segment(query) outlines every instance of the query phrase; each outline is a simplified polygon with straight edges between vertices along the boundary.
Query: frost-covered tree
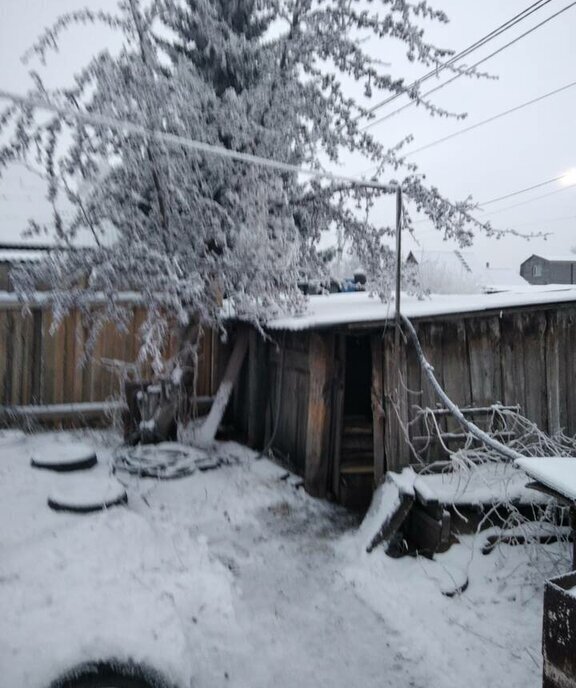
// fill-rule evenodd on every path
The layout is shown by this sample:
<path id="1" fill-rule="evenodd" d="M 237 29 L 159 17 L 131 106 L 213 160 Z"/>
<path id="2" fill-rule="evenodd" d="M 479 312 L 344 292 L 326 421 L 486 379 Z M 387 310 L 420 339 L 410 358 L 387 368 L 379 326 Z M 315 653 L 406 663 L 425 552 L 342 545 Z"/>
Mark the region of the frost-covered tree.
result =
<path id="1" fill-rule="evenodd" d="M 50 231 L 61 247 L 45 263 L 19 274 L 19 290 L 30 292 L 39 281 L 50 284 L 57 316 L 76 305 L 88 314 L 95 292 L 107 297 L 91 332 L 97 337 L 98 324 L 109 318 L 123 320 L 121 291 L 139 292 L 150 311 L 142 332 L 142 353 L 160 360 L 160 344 L 174 323 L 183 328 L 221 323 L 223 297 L 238 313 L 259 322 L 277 309 L 297 309 L 302 303 L 297 281 L 323 268 L 315 250 L 322 233 L 331 229 L 343 236 L 367 271 L 370 286 L 385 298 L 393 281 L 392 255 L 385 241 L 394 228 L 374 223 L 370 211 L 383 190 L 370 185 L 315 179 L 202 153 L 124 128 L 78 121 L 71 115 L 43 115 L 26 106 L 11 105 L 0 118 L 4 144 L 0 149 L 0 169 L 16 159 L 34 160 L 48 178 L 48 196 L 54 207 L 53 227 L 45 228 L 31 221 L 30 232 Z M 382 0 L 121 0 L 116 14 L 84 10 L 65 15 L 38 40 L 28 55 L 44 60 L 64 30 L 76 23 L 103 22 L 123 35 L 120 53 L 100 52 L 77 74 L 73 87 L 48 92 L 36 73 L 34 94 L 71 111 L 100 114 L 140 126 L 316 170 L 336 165 L 346 153 L 360 154 L 377 166 L 374 179 L 402 184 L 407 205 L 428 216 L 447 237 L 468 245 L 476 229 L 493 230 L 475 221 L 470 200 L 454 203 L 426 185 L 414 166 L 403 162 L 400 145 L 384 147 L 360 126 L 370 117 L 370 97 L 388 92 L 407 95 L 436 115 L 447 115 L 364 50 L 362 37 L 376 36 L 384 48 L 390 40 L 404 45 L 410 61 L 441 67 L 450 53 L 425 41 L 423 23 L 448 19 L 423 1 Z M 74 206 L 74 216 L 66 221 L 57 209 L 62 195 Z M 72 251 L 80 231 L 90 231 L 92 245 Z M 363 86 L 365 98 L 354 99 L 345 86 L 352 80 Z"/>

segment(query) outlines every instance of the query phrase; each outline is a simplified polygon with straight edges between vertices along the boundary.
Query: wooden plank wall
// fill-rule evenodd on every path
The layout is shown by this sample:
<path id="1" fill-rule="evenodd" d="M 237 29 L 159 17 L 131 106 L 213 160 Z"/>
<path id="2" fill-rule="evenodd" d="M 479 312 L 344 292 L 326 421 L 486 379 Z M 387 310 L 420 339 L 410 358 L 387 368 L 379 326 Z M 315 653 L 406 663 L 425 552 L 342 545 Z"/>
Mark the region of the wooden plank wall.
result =
<path id="1" fill-rule="evenodd" d="M 306 459 L 310 385 L 310 365 L 309 360 L 310 334 L 306 332 L 287 333 L 270 334 L 274 338 L 267 343 L 268 355 L 267 383 L 269 391 L 266 407 L 266 423 L 265 440 L 267 444 L 273 436 L 272 448 L 300 474 L 304 476 Z"/>
<path id="2" fill-rule="evenodd" d="M 576 308 L 570 305 L 545 309 L 509 311 L 496 315 L 476 315 L 414 322 L 424 352 L 434 369 L 437 379 L 452 399 L 460 406 L 484 406 L 499 402 L 509 405 L 519 405 L 523 413 L 547 433 L 561 429 L 569 435 L 576 435 Z M 397 469 L 416 460 L 397 419 L 399 413 L 411 439 L 424 433 L 422 423 L 417 423 L 415 406 L 435 407 L 438 401 L 423 374 L 411 343 L 402 348 L 399 359 L 394 352 L 393 329 L 384 334 L 383 359 L 384 382 L 383 399 L 385 413 L 385 446 L 387 467 Z M 459 432 L 457 424 L 449 417 L 441 420 L 442 431 Z M 420 457 L 433 460 L 437 448 L 432 444 Z"/>
<path id="3" fill-rule="evenodd" d="M 52 316 L 49 310 L 36 308 L 26 315 L 18 308 L 0 309 L 0 405 L 56 404 L 61 403 L 99 401 L 119 396 L 121 385 L 119 375 L 104 363 L 102 359 L 114 359 L 128 363 L 137 363 L 139 347 L 138 333 L 145 317 L 145 309 L 134 308 L 127 332 L 121 332 L 111 322 L 105 326 L 89 359 L 82 366 L 88 332 L 78 312 L 72 312 L 51 335 Z M 217 335 L 207 330 L 200 342 L 197 394 L 209 396 L 214 394 L 218 381 L 218 370 L 214 364 L 215 352 L 219 345 Z M 175 337 L 167 343 L 166 354 L 169 358 L 176 350 Z M 150 374 L 150 368 L 143 364 L 139 370 L 145 380 Z"/>

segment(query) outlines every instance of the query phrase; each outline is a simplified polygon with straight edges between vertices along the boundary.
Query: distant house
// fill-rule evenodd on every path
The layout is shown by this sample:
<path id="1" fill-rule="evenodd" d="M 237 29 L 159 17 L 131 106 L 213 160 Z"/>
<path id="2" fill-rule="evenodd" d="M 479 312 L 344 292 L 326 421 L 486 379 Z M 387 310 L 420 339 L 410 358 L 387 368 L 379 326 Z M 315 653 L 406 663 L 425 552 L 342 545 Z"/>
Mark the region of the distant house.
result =
<path id="1" fill-rule="evenodd" d="M 576 255 L 550 256 L 543 256 L 533 254 L 521 264 L 520 271 L 521 276 L 530 283 L 538 285 L 553 284 L 576 284 Z"/>
<path id="2" fill-rule="evenodd" d="M 410 251 L 406 259 L 406 263 L 417 268 L 422 283 L 424 287 L 434 293 L 474 293 L 483 292 L 487 293 L 505 291 L 518 286 L 526 286 L 526 282 L 517 270 L 509 268 L 495 268 L 488 262 L 481 260 L 475 253 L 457 250 L 422 250 Z"/>

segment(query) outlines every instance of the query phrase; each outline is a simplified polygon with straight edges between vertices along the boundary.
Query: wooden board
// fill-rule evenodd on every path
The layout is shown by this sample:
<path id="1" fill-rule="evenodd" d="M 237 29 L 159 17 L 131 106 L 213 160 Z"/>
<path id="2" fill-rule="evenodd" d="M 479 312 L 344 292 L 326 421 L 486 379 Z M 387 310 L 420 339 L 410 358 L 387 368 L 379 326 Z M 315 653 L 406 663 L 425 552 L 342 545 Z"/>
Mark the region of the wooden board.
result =
<path id="1" fill-rule="evenodd" d="M 305 488 L 312 496 L 325 497 L 328 490 L 328 471 L 329 463 L 326 451 L 329 425 L 329 372 L 332 366 L 334 334 L 329 335 L 313 333 L 310 338 L 309 361 L 309 389 L 306 440 Z"/>
<path id="2" fill-rule="evenodd" d="M 560 408 L 561 404 L 560 395 L 560 375 L 559 336 L 560 328 L 556 311 L 547 313 L 547 324 L 545 338 L 546 395 L 548 424 L 547 431 L 552 434 L 559 432 L 561 428 Z"/>
<path id="3" fill-rule="evenodd" d="M 542 430 L 546 431 L 548 424 L 548 414 L 546 394 L 546 357 L 545 352 L 547 321 L 545 312 L 537 311 L 533 313 L 522 313 L 524 346 L 524 375 L 526 386 L 526 394 L 525 415 L 539 426 Z"/>
<path id="4" fill-rule="evenodd" d="M 443 329 L 442 338 L 442 362 L 444 385 L 444 390 L 450 399 L 460 407 L 467 407 L 471 405 L 472 397 L 468 359 L 468 347 L 465 324 L 462 320 L 457 322 L 447 322 Z M 446 431 L 454 433 L 461 432 L 461 426 L 452 416 L 446 415 Z"/>
<path id="5" fill-rule="evenodd" d="M 466 321 L 466 331 L 468 346 L 470 381 L 471 403 L 475 406 L 482 406 L 502 402 L 502 394 L 500 338 L 500 322 L 498 317 L 490 317 L 488 318 L 472 318 Z"/>
<path id="6" fill-rule="evenodd" d="M 518 405 L 522 413 L 526 405 L 526 381 L 524 375 L 524 346 L 523 319 L 520 314 L 504 314 L 500 321 L 502 365 L 502 385 L 503 403 L 507 405 Z"/>
<path id="7" fill-rule="evenodd" d="M 566 432 L 570 435 L 576 435 L 576 384 L 573 383 L 576 379 L 576 311 L 572 310 L 564 312 L 565 330 L 565 345 L 563 361 L 561 369 L 561 380 L 565 389 L 564 404 L 566 415 L 565 426 L 566 424 Z"/>
<path id="8" fill-rule="evenodd" d="M 388 330 L 384 339 L 384 363 L 383 367 L 384 375 L 384 428 L 385 460 L 387 470 L 400 470 L 401 466 L 400 449 L 400 440 L 401 430 L 399 417 L 400 417 L 399 389 L 400 385 L 400 369 L 402 365 L 397 356 L 393 332 Z"/>
<path id="9" fill-rule="evenodd" d="M 372 387 L 371 391 L 373 426 L 373 462 L 374 484 L 378 485 L 384 476 L 386 468 L 385 463 L 384 440 L 384 409 L 383 380 L 383 356 L 382 335 L 376 334 L 371 337 L 372 369 Z"/>

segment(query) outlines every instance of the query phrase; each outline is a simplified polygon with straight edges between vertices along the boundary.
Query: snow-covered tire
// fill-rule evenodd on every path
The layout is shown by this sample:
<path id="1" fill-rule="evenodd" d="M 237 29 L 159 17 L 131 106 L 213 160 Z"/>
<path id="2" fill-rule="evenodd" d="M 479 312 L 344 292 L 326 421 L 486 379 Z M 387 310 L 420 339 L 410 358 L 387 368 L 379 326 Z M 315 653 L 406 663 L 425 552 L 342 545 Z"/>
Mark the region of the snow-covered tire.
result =
<path id="1" fill-rule="evenodd" d="M 172 442 L 165 442 L 154 445 L 139 445 L 135 447 L 124 447 L 117 451 L 114 460 L 116 470 L 136 475 L 142 478 L 151 478 L 167 480 L 186 477 L 191 475 L 198 469 L 202 471 L 217 467 L 221 463 L 219 459 L 210 457 L 206 451 Z"/>
<path id="2" fill-rule="evenodd" d="M 74 484 L 69 483 L 61 486 L 48 496 L 48 506 L 55 511 L 64 511 L 84 514 L 102 510 L 119 505 L 126 504 L 128 500 L 125 488 L 119 481 L 110 478 L 104 479 L 97 477 L 89 477 Z"/>
<path id="3" fill-rule="evenodd" d="M 76 443 L 53 445 L 45 449 L 41 448 L 35 451 L 31 459 L 31 463 L 32 467 L 61 472 L 67 472 L 90 469 L 97 464 L 97 456 L 93 449 L 87 445 Z"/>
<path id="4" fill-rule="evenodd" d="M 74 668 L 50 684 L 48 688 L 179 688 L 169 681 L 153 668 L 130 661 L 122 662 L 111 660 L 103 661 L 88 662 Z"/>

